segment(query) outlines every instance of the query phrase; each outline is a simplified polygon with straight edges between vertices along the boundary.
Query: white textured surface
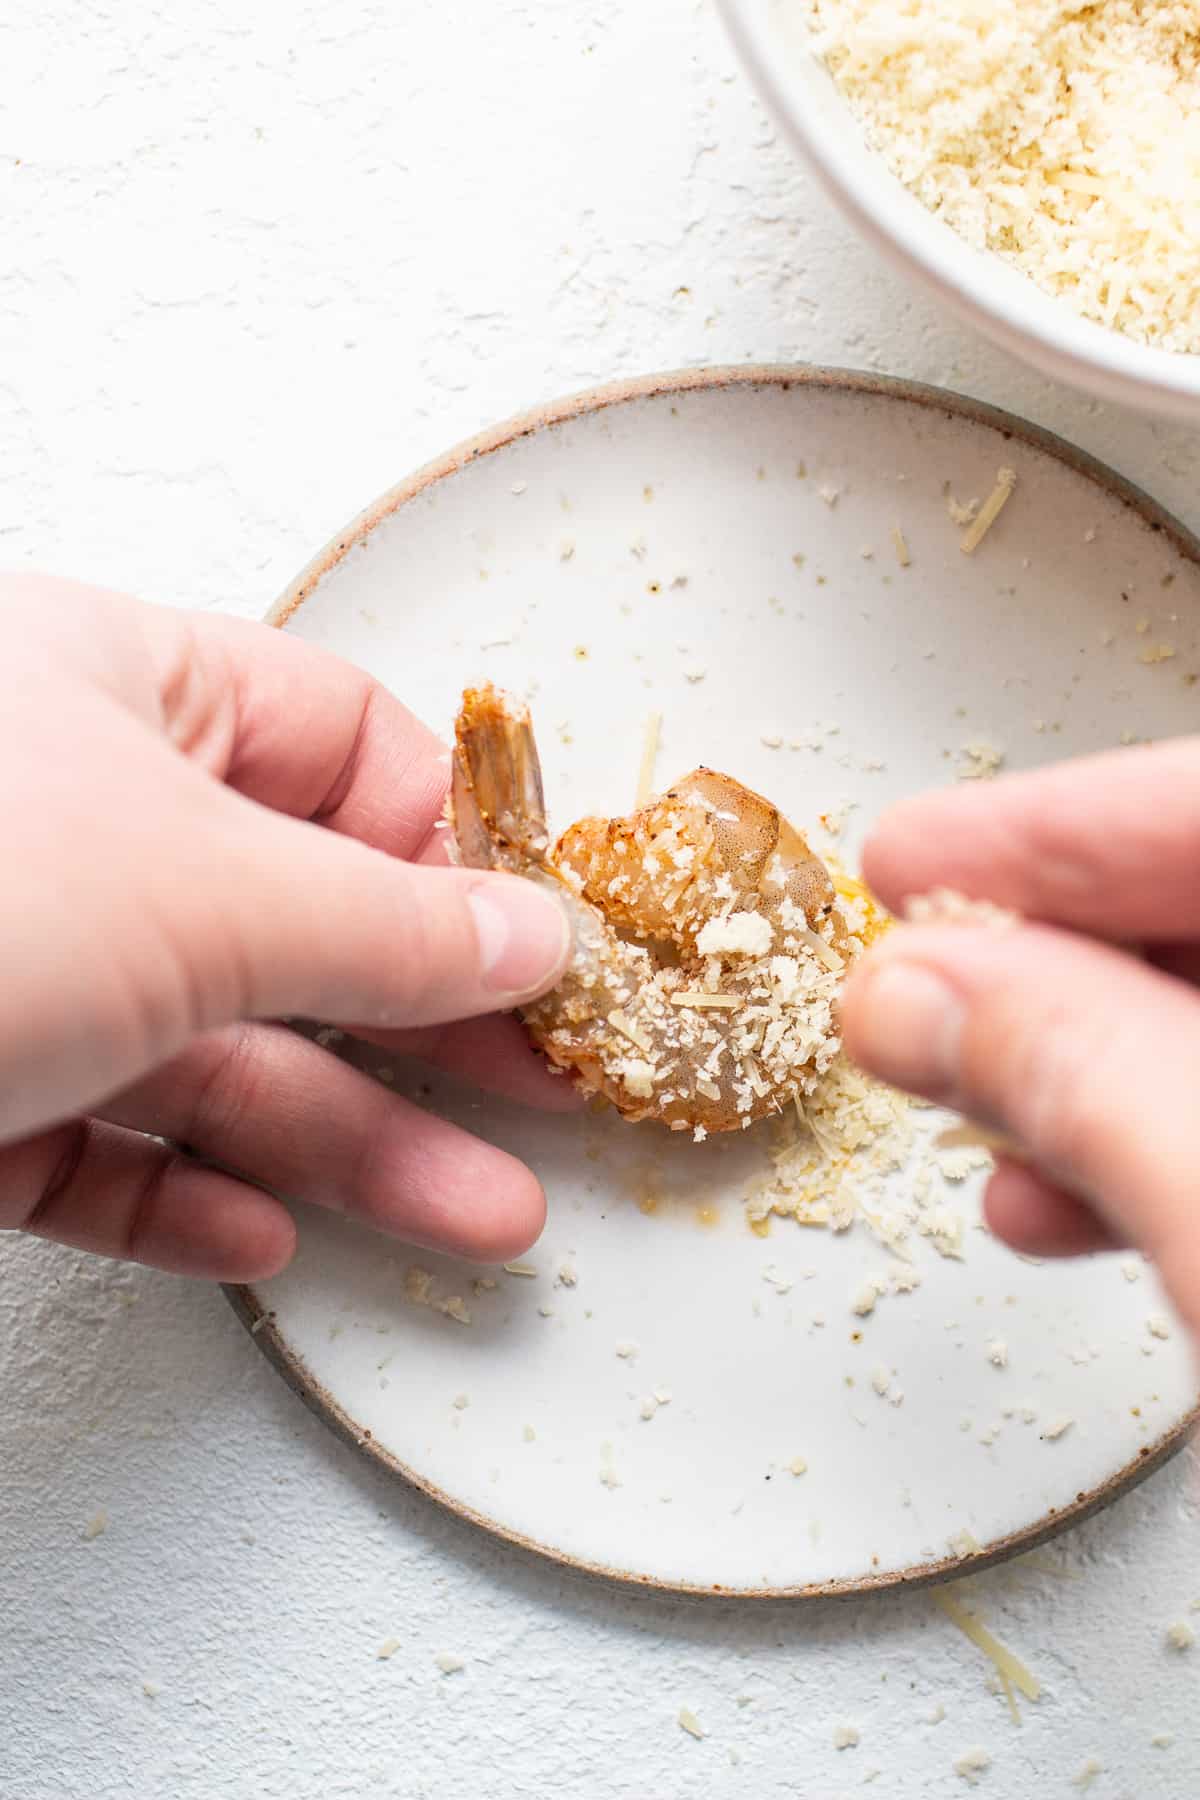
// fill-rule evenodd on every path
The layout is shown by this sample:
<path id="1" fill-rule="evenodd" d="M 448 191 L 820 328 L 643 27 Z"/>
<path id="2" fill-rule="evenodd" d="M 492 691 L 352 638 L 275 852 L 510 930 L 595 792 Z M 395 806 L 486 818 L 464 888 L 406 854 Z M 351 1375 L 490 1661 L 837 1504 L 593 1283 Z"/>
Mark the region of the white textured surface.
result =
<path id="1" fill-rule="evenodd" d="M 675 0 L 445 7 L 429 0 L 323 8 L 200 0 L 190 8 L 27 1 L 0 18 L 0 555 L 175 599 L 257 614 L 300 563 L 373 492 L 462 434 L 544 395 L 612 375 L 687 362 L 802 357 L 882 367 L 950 384 L 1025 412 L 1108 458 L 1197 525 L 1197 460 L 1193 436 L 1062 394 L 961 334 L 858 249 L 772 139 L 705 8 Z M 1001 1573 L 980 1582 L 992 1624 L 1040 1673 L 1047 1693 L 1018 1731 L 984 1686 L 982 1662 L 920 1594 L 845 1606 L 718 1610 L 605 1593 L 497 1549 L 364 1468 L 302 1413 L 212 1292 L 8 1242 L 0 1266 L 0 1569 L 0 1792 L 6 1800 L 454 1795 L 842 1796 L 879 1769 L 877 1793 L 937 1798 L 966 1792 L 953 1762 L 978 1744 L 993 1757 L 978 1791 L 1001 1797 L 1060 1792 L 1093 1756 L 1096 1797 L 1179 1800 L 1200 1788 L 1194 1696 L 1200 1653 L 1169 1653 L 1163 1633 L 1199 1591 L 1195 1462 L 1184 1459 L 1055 1551 L 1077 1579 Z M 687 1703 L 711 1734 L 697 1744 L 675 1722 Z M 835 1753 L 833 1730 L 855 1724 L 861 1744 Z M 447 1677 L 433 1659 L 448 1650 L 467 1664 Z M 101 1508 L 110 1522 L 91 1542 L 80 1535 Z"/>

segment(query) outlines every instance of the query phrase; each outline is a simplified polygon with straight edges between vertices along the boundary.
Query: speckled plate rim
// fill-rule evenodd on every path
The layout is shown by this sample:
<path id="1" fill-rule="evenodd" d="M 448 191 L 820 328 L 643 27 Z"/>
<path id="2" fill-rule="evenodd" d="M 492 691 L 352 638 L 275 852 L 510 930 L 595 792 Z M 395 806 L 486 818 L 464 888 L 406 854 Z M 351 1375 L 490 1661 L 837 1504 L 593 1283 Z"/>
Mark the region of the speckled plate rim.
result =
<path id="1" fill-rule="evenodd" d="M 761 387 L 855 393 L 913 404 L 990 429 L 1051 456 L 1124 504 L 1200 569 L 1200 540 L 1139 487 L 1070 442 L 1007 411 L 935 386 L 869 372 L 811 365 L 748 364 L 690 368 L 615 381 L 532 408 L 457 445 L 384 492 L 313 558 L 269 610 L 265 622 L 282 629 L 330 571 L 399 508 L 435 484 L 481 458 L 548 427 L 639 400 L 700 391 Z M 1173 1429 L 1140 1449 L 1138 1456 L 1097 1487 L 1079 1493 L 1073 1502 L 975 1552 L 960 1553 L 876 1576 L 795 1586 L 734 1587 L 666 1580 L 581 1559 L 511 1529 L 455 1498 L 384 1448 L 324 1387 L 289 1343 L 252 1285 L 226 1285 L 223 1292 L 260 1350 L 310 1410 L 344 1442 L 457 1517 L 513 1547 L 533 1553 L 561 1567 L 620 1587 L 709 1599 L 777 1600 L 853 1597 L 886 1590 L 926 1586 L 975 1573 L 1033 1549 L 1108 1506 L 1150 1476 L 1189 1442 L 1200 1422 L 1200 1400 Z"/>

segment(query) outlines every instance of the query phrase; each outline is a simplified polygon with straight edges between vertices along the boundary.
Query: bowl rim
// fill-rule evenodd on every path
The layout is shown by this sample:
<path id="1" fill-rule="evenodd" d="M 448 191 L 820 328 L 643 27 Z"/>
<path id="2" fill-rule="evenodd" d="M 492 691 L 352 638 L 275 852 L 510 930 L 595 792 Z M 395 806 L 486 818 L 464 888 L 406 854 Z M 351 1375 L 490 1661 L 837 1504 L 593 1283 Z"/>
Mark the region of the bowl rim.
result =
<path id="1" fill-rule="evenodd" d="M 877 396 L 935 410 L 988 427 L 1066 464 L 1138 514 L 1148 528 L 1163 535 L 1200 567 L 1200 539 L 1145 492 L 1103 462 L 1046 429 L 1005 410 L 946 389 L 906 379 L 829 366 L 749 363 L 696 367 L 620 379 L 546 402 L 474 435 L 420 467 L 380 495 L 310 560 L 268 611 L 265 622 L 282 629 L 328 574 L 401 507 L 476 461 L 539 431 L 612 408 L 649 399 L 743 388 L 808 389 Z M 503 1525 L 461 1501 L 384 1448 L 317 1379 L 277 1326 L 274 1314 L 254 1283 L 222 1285 L 225 1298 L 259 1349 L 305 1406 L 344 1443 L 464 1524 L 560 1570 L 619 1589 L 731 1603 L 843 1599 L 935 1585 L 981 1571 L 1038 1547 L 1113 1503 L 1159 1469 L 1190 1442 L 1200 1426 L 1200 1399 L 1169 1429 L 1143 1446 L 1135 1458 L 1072 1501 L 976 1551 L 954 1553 L 883 1574 L 799 1585 L 727 1588 L 642 1575 L 579 1557 Z"/>
<path id="2" fill-rule="evenodd" d="M 1026 363 L 1097 396 L 1162 415 L 1195 420 L 1200 414 L 1200 355 L 1173 352 L 1140 343 L 1077 313 L 1029 281 L 1029 305 L 1019 319 L 988 280 L 988 266 L 1001 261 L 993 251 L 977 251 L 936 215 L 923 208 L 929 226 L 913 235 L 897 230 L 886 203 L 887 183 L 903 187 L 856 123 L 853 141 L 818 129 L 795 100 L 793 81 L 801 78 L 799 65 L 789 73 L 779 54 L 772 16 L 778 12 L 779 0 L 715 0 L 735 48 L 775 118 L 781 122 L 809 168 L 859 231 L 900 269 L 929 287 L 959 316 Z M 854 152 L 865 145 L 871 158 L 866 173 Z"/>

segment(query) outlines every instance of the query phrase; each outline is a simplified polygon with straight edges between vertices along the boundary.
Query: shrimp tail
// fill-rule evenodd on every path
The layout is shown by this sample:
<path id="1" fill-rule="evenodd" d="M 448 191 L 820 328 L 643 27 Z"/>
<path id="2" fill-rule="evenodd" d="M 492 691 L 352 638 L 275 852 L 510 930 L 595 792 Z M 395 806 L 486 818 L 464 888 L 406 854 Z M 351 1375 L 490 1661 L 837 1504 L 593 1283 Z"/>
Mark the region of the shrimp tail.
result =
<path id="1" fill-rule="evenodd" d="M 450 815 L 461 861 L 469 867 L 496 867 L 528 872 L 528 863 L 544 862 L 548 844 L 541 768 L 528 708 L 487 684 L 466 691 L 457 720 L 450 804 Z"/>

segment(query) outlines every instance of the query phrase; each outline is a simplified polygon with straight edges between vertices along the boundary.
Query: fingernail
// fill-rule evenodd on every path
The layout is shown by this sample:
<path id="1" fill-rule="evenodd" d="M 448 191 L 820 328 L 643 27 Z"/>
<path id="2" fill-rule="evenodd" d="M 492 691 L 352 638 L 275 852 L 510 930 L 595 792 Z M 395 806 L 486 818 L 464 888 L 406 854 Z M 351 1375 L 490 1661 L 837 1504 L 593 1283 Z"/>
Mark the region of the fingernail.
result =
<path id="1" fill-rule="evenodd" d="M 479 942 L 480 974 L 485 987 L 498 994 L 531 995 L 552 984 L 561 971 L 570 948 L 571 932 L 566 910 L 549 891 L 522 877 L 502 877 L 473 885 L 466 895 Z"/>
<path id="2" fill-rule="evenodd" d="M 854 1051 L 873 1073 L 895 1085 L 914 1089 L 935 1097 L 953 1088 L 958 1076 L 959 1048 L 965 1016 L 964 1006 L 955 991 L 927 966 L 896 959 L 885 961 L 870 972 L 856 1009 Z"/>

